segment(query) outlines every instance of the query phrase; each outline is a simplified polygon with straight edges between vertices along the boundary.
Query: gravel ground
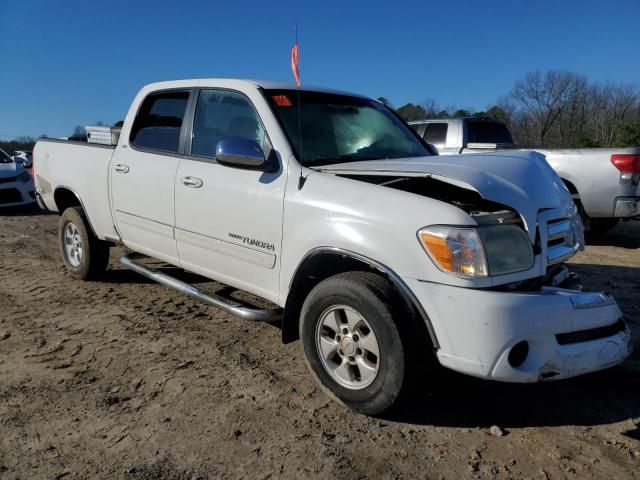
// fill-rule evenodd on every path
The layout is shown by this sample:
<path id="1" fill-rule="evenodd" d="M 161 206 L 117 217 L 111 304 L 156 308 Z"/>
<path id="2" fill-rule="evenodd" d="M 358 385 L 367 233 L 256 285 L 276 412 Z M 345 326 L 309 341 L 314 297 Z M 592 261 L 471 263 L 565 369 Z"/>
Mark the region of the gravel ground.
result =
<path id="1" fill-rule="evenodd" d="M 244 322 L 122 269 L 116 262 L 120 249 L 113 250 L 111 269 L 102 282 L 75 282 L 65 272 L 56 247 L 57 216 L 22 210 L 0 214 L 0 479 L 61 479 L 110 478 L 123 479 L 301 478 L 640 478 L 640 222 L 623 223 L 607 236 L 597 240 L 571 262 L 587 286 L 613 292 L 635 333 L 636 353 L 621 367 L 576 379 L 536 385 L 508 385 L 481 381 L 443 371 L 425 377 L 425 387 L 410 405 L 391 416 L 376 419 L 357 415 L 329 400 L 312 381 L 304 365 L 298 343 L 282 346 L 277 326 Z M 222 287 L 203 278 L 172 272 L 214 291 Z"/>

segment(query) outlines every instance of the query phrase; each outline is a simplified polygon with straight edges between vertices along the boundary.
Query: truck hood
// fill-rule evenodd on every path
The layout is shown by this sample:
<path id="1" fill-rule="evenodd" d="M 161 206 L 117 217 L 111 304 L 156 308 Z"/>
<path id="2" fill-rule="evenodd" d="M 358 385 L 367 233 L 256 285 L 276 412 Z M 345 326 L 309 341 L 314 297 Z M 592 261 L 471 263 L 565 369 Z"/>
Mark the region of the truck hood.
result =
<path id="1" fill-rule="evenodd" d="M 566 208 L 568 217 L 573 206 L 573 201 L 571 195 L 560 178 L 545 160 L 543 155 L 536 152 L 493 152 L 488 153 L 378 160 L 343 163 L 316 167 L 315 170 L 342 175 L 369 175 L 429 177 L 476 192 L 484 198 L 510 207 L 519 212 L 526 224 L 530 238 L 534 241 L 538 212 L 544 209 Z"/>

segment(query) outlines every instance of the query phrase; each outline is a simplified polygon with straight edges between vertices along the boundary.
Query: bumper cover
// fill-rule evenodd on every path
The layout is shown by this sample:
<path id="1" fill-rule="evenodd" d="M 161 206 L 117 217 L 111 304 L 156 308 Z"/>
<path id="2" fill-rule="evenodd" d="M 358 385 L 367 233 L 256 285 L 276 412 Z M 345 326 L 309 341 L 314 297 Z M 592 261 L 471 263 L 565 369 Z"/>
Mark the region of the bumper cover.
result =
<path id="1" fill-rule="evenodd" d="M 35 202 L 35 189 L 33 181 L 25 183 L 16 181 L 12 182 L 5 182 L 0 185 L 0 208 L 7 207 L 12 207 L 30 204 Z"/>
<path id="2" fill-rule="evenodd" d="M 486 379 L 523 383 L 571 377 L 611 367 L 622 362 L 631 354 L 632 344 L 628 328 L 623 324 L 621 328 L 612 329 L 621 321 L 622 313 L 611 296 L 599 293 L 584 293 L 574 290 L 547 287 L 535 292 L 504 292 L 470 289 L 405 279 L 429 315 L 440 344 L 437 354 L 441 365 L 457 371 Z M 510 349 L 522 342 L 528 342 L 528 354 L 521 364 L 513 366 L 509 359 Z M 565 338 L 575 338 L 577 341 L 565 342 Z"/>

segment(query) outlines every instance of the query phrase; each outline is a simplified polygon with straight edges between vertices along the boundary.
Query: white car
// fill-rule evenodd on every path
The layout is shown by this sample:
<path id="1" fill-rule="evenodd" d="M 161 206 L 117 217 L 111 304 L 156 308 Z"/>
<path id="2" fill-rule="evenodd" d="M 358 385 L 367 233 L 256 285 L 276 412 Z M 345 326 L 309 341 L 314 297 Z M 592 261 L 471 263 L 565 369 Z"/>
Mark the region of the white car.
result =
<path id="1" fill-rule="evenodd" d="M 30 168 L 32 165 L 32 151 L 15 151 L 11 156 L 16 163 L 20 163 L 26 168 Z"/>
<path id="2" fill-rule="evenodd" d="M 0 207 L 11 207 L 32 204 L 35 200 L 35 189 L 33 177 L 23 165 L 14 161 L 6 152 L 0 149 Z"/>

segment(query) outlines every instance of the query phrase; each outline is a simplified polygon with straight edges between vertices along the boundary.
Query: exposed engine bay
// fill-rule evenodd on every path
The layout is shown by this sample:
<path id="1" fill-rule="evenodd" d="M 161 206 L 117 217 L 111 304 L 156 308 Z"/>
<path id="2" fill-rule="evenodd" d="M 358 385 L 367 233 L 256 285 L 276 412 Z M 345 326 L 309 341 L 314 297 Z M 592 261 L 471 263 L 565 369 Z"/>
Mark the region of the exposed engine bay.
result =
<path id="1" fill-rule="evenodd" d="M 511 224 L 526 230 L 525 224 L 518 212 L 502 204 L 485 199 L 477 192 L 430 177 L 375 175 L 337 174 L 339 176 L 399 190 L 435 199 L 452 205 L 464 211 L 480 225 Z M 546 286 L 565 288 L 581 291 L 582 287 L 579 278 L 574 274 L 564 264 L 550 265 L 544 276 L 502 285 L 490 289 L 502 291 L 537 291 Z M 533 247 L 535 255 L 540 254 L 539 235 L 536 235 L 536 243 Z"/>
<path id="2" fill-rule="evenodd" d="M 483 198 L 478 192 L 467 189 L 430 177 L 409 177 L 366 175 L 337 175 L 343 177 L 387 187 L 427 197 L 453 205 L 469 214 L 478 224 L 516 224 L 524 228 L 524 224 L 519 214 L 515 211 L 506 206 Z"/>

